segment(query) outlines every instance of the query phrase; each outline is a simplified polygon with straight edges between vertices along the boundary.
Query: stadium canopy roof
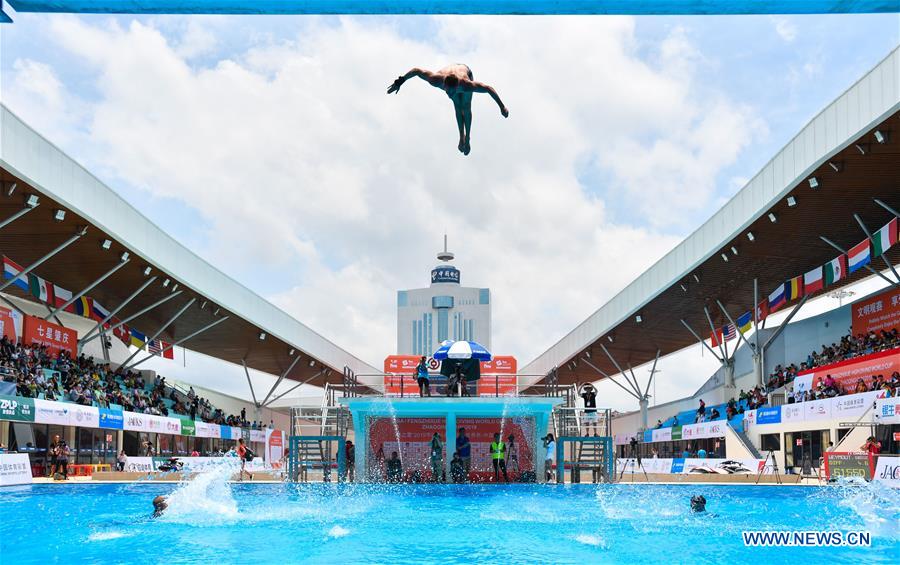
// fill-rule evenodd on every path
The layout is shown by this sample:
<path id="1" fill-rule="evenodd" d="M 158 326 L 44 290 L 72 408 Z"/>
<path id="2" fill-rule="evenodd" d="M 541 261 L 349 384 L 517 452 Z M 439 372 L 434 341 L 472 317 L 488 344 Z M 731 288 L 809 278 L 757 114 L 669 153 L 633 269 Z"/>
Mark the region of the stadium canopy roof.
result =
<path id="1" fill-rule="evenodd" d="M 477 0 L 393 0 L 389 2 L 374 0 L 6 0 L 17 12 L 131 13 L 206 14 L 556 14 L 645 14 L 668 15 L 705 14 L 797 14 L 820 13 L 865 13 L 898 11 L 897 0 Z"/>
<path id="2" fill-rule="evenodd" d="M 217 358 L 269 373 L 279 376 L 294 364 L 286 378 L 322 385 L 330 370 L 337 373 L 329 382 L 339 382 L 345 365 L 358 374 L 379 372 L 207 263 L 146 218 L 119 195 L 28 126 L 4 106 L 0 105 L 0 223 L 27 208 L 23 202 L 32 194 L 39 196 L 39 206 L 0 228 L 0 252 L 26 268 L 67 240 L 83 226 L 87 226 L 86 234 L 32 272 L 72 292 L 78 292 L 118 265 L 123 252 L 129 253 L 128 262 L 86 294 L 111 311 L 154 276 L 158 277 L 117 315 L 123 320 L 170 296 L 175 296 L 127 324 L 148 334 L 164 326 L 159 338 L 174 343 L 227 316 L 227 320 L 184 342 L 184 347 Z M 29 294 L 11 286 L 4 291 L 34 300 Z M 53 218 L 57 209 L 67 211 L 62 222 Z M 186 311 L 171 324 L 165 324 L 187 305 Z M 107 250 L 101 245 L 108 239 L 112 243 Z"/>
<path id="3" fill-rule="evenodd" d="M 753 280 L 758 279 L 760 301 L 784 282 L 835 258 L 840 253 L 820 239 L 822 235 L 847 250 L 866 238 L 853 216 L 857 212 L 869 230 L 878 229 L 894 216 L 872 201 L 876 198 L 900 211 L 900 51 L 899 47 L 809 122 L 761 171 L 710 219 L 552 347 L 521 369 L 522 374 L 547 374 L 557 367 L 559 382 L 594 381 L 601 377 L 584 359 L 611 376 L 619 372 L 600 346 L 604 345 L 621 367 L 634 367 L 653 360 L 658 350 L 663 356 L 698 342 L 681 323 L 682 318 L 702 337 L 710 336 L 710 327 L 703 310 L 706 305 L 717 328 L 728 322 L 715 302 L 720 299 L 734 320 L 754 305 Z M 841 283 L 852 283 L 872 274 L 863 268 Z M 900 245 L 889 251 L 891 264 L 900 262 Z M 872 267 L 885 270 L 885 263 L 873 259 Z M 877 141 L 876 129 L 885 143 Z M 817 188 L 810 186 L 814 176 Z"/>

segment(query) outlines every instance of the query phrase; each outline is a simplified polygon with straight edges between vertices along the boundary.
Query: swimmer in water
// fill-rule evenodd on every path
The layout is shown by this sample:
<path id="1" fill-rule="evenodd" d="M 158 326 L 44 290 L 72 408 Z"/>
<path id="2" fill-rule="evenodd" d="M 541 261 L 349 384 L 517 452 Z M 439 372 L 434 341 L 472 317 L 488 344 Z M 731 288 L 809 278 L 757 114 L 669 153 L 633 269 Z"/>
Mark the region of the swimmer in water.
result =
<path id="1" fill-rule="evenodd" d="M 166 497 L 160 495 L 155 497 L 152 502 L 154 509 L 154 511 L 151 517 L 154 518 L 160 517 L 167 508 L 168 504 L 167 505 Z"/>
<path id="2" fill-rule="evenodd" d="M 706 500 L 704 496 L 700 495 L 695 495 L 691 497 L 690 503 L 691 507 L 691 511 L 695 513 L 702 513 L 706 512 Z"/>
<path id="3" fill-rule="evenodd" d="M 473 93 L 488 93 L 497 104 L 503 117 L 508 117 L 509 112 L 494 89 L 486 84 L 474 81 L 473 73 L 467 65 L 461 64 L 454 64 L 435 72 L 414 68 L 405 74 L 398 77 L 387 90 L 387 94 L 398 93 L 402 85 L 409 79 L 415 77 L 421 78 L 433 86 L 444 90 L 453 102 L 459 133 L 459 139 L 458 150 L 467 156 L 470 151 L 470 139 L 472 115 L 471 104 Z"/>

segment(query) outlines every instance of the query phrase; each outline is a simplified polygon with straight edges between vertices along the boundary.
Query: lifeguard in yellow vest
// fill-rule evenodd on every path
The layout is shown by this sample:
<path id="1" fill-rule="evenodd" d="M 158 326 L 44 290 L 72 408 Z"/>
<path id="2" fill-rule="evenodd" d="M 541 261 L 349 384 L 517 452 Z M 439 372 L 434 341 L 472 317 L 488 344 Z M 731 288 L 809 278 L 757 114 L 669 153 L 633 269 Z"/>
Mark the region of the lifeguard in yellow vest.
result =
<path id="1" fill-rule="evenodd" d="M 499 474 L 501 469 L 502 471 L 504 479 L 507 483 L 509 482 L 505 459 L 507 448 L 506 443 L 501 440 L 501 433 L 494 433 L 494 440 L 490 445 L 490 450 L 494 474 L 494 481 L 499 483 Z"/>

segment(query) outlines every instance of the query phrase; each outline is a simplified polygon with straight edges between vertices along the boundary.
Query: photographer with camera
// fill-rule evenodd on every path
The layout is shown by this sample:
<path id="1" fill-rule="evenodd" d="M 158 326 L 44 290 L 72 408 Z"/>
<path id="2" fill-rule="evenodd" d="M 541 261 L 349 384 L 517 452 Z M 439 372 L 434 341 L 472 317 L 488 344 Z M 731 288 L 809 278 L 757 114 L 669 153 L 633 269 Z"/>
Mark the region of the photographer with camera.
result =
<path id="1" fill-rule="evenodd" d="M 548 483 L 552 481 L 554 472 L 553 466 L 556 461 L 556 443 L 553 433 L 549 433 L 542 438 L 544 448 L 546 449 L 545 464 L 545 479 Z"/>

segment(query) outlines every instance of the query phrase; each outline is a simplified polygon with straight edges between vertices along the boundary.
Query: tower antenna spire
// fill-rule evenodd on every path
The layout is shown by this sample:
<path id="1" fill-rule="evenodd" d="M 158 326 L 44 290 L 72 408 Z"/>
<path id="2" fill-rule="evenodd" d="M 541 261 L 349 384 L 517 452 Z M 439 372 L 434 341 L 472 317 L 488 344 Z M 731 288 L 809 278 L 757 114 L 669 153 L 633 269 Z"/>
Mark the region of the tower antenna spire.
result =
<path id="1" fill-rule="evenodd" d="M 454 260 L 454 254 L 448 251 L 448 240 L 446 232 L 444 235 L 444 247 L 443 251 L 439 252 L 437 255 L 437 259 L 443 262 L 448 262 Z"/>

